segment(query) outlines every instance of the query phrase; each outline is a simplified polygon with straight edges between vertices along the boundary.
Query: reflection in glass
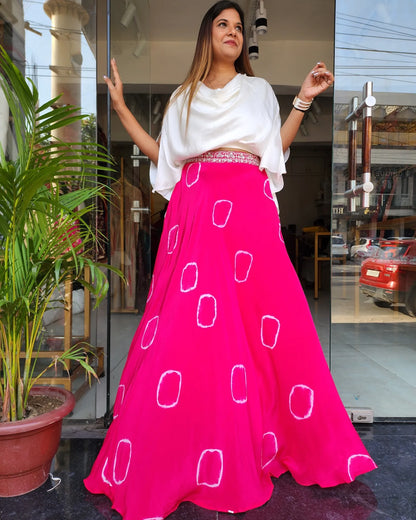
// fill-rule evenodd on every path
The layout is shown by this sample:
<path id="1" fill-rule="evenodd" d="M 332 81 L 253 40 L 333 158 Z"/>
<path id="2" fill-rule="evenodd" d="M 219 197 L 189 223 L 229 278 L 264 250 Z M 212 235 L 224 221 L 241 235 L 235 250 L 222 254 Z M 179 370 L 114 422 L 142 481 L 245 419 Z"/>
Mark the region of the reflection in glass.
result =
<path id="1" fill-rule="evenodd" d="M 110 112 L 111 138 L 109 145 L 116 165 L 111 186 L 112 192 L 109 222 L 110 256 L 111 264 L 121 270 L 127 283 L 122 282 L 116 275 L 111 278 L 111 348 L 109 364 L 110 390 L 110 409 L 114 402 L 121 373 L 134 334 L 143 312 L 151 282 L 153 249 L 157 247 L 156 235 L 162 226 L 165 203 L 161 203 L 151 191 L 149 176 L 149 160 L 132 141 L 114 111 L 108 111 L 106 86 L 101 78 L 107 71 L 98 74 L 98 123 L 101 129 L 107 129 L 106 115 Z M 111 2 L 111 57 L 115 58 L 123 84 L 126 104 L 140 124 L 153 136 L 157 136 L 160 130 L 165 103 L 169 96 L 161 96 L 150 93 L 149 6 L 148 1 L 138 1 L 127 4 L 120 0 Z M 106 58 L 103 45 L 100 49 L 99 65 L 105 63 Z M 104 33 L 98 36 L 104 41 L 106 37 Z"/>
<path id="2" fill-rule="evenodd" d="M 343 237 L 348 246 L 348 259 L 345 265 L 332 264 L 332 369 L 339 390 L 346 406 L 373 408 L 376 417 L 415 416 L 414 403 L 416 399 L 416 348 L 415 343 L 416 267 L 414 258 L 416 245 L 416 191 L 415 178 L 416 114 L 415 75 L 409 68 L 416 52 L 416 30 L 408 23 L 416 14 L 416 4 L 411 1 L 340 0 L 337 4 L 336 21 L 335 96 L 332 234 Z M 354 130 L 348 120 L 355 98 L 360 102 L 364 99 L 363 86 L 371 81 L 376 102 L 371 112 L 371 128 L 365 129 L 363 117 L 356 119 L 355 156 L 351 152 L 351 135 Z M 360 196 L 353 197 L 355 204 L 351 204 L 347 194 L 351 187 L 351 162 L 356 160 L 356 185 L 362 184 L 371 177 L 373 188 L 365 205 Z M 364 130 L 370 131 L 371 149 L 367 158 L 364 149 Z M 368 158 L 370 163 L 363 167 Z"/>
<path id="3" fill-rule="evenodd" d="M 56 104 L 69 104 L 82 107 L 82 112 L 90 115 L 85 121 L 54 131 L 54 136 L 58 139 L 87 143 L 96 141 L 95 72 L 95 2 L 86 2 L 49 0 L 42 2 L 27 0 L 5 0 L 0 3 L 0 42 L 22 72 L 31 79 L 39 92 L 39 104 L 59 96 Z M 97 346 L 96 329 L 96 317 L 94 313 L 90 317 L 90 303 L 88 291 L 74 283 L 70 288 L 61 287 L 57 292 L 55 306 L 46 312 L 43 322 L 43 335 L 40 347 L 38 370 L 57 353 L 82 340 L 89 340 L 93 346 Z M 90 390 L 82 372 L 76 370 L 76 366 L 71 365 L 71 375 L 59 370 L 46 373 L 42 383 L 63 385 L 79 398 L 87 391 L 89 397 L 83 400 L 82 406 L 76 406 L 73 418 L 95 418 L 95 386 Z M 8 107 L 0 92 L 0 141 L 7 157 L 13 158 L 16 151 Z M 103 371 L 103 349 L 96 349 L 97 357 L 92 361 L 98 373 Z M 68 183 L 65 189 L 76 189 Z M 68 309 L 64 309 L 64 298 Z M 91 224 L 95 221 L 92 215 Z"/>

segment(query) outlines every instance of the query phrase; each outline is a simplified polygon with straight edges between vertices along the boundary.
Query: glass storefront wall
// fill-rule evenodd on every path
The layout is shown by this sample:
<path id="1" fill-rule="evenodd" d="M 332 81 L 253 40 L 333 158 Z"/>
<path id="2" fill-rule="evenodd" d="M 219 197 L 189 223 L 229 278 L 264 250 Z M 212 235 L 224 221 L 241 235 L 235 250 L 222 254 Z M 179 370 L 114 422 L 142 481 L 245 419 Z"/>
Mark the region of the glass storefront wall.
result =
<path id="1" fill-rule="evenodd" d="M 94 362 L 101 381 L 89 388 L 81 371 L 72 370 L 69 379 L 64 372 L 48 373 L 44 383 L 64 385 L 76 394 L 77 404 L 70 419 L 94 420 L 105 415 L 112 407 L 131 341 L 143 311 L 151 280 L 151 274 L 167 203 L 161 196 L 151 193 L 149 178 L 149 161 L 132 142 L 110 105 L 102 75 L 109 75 L 109 55 L 115 58 L 123 81 L 127 105 L 146 130 L 155 137 L 159 134 L 165 105 L 174 86 L 165 85 L 152 95 L 150 83 L 149 3 L 144 0 L 129 4 L 119 1 L 112 2 L 108 18 L 106 2 L 91 0 L 47 0 L 43 2 L 28 0 L 7 0 L 0 4 L 0 42 L 25 75 L 33 81 L 40 93 L 40 103 L 62 94 L 59 102 L 81 107 L 81 111 L 89 116 L 82 125 L 73 126 L 58 138 L 76 141 L 95 142 L 108 146 L 115 160 L 115 170 L 111 184 L 111 202 L 100 204 L 98 215 L 94 215 L 97 234 L 109 238 L 109 248 L 101 241 L 96 254 L 98 258 L 119 268 L 127 281 L 123 284 L 118 276 L 111 276 L 111 288 L 108 297 L 95 312 L 87 307 L 83 290 L 75 287 L 72 291 L 72 313 L 70 317 L 62 308 L 48 312 L 44 322 L 44 336 L 39 366 L 56 353 L 87 337 L 99 354 Z M 14 154 L 12 127 L 8 123 L 8 108 L 4 99 L 0 97 L 1 130 L 0 139 L 9 156 Z"/>
<path id="2" fill-rule="evenodd" d="M 373 411 L 376 418 L 416 417 L 416 323 L 415 319 L 416 307 L 416 106 L 414 58 L 416 52 L 415 29 L 409 23 L 416 17 L 416 4 L 412 1 L 386 1 L 338 0 L 336 4 L 335 71 L 332 231 L 333 236 L 331 358 L 332 371 L 345 405 L 352 408 L 367 408 Z M 338 257 L 334 255 L 336 239 L 345 245 L 345 255 Z"/>
<path id="3" fill-rule="evenodd" d="M 409 0 L 405 9 L 382 0 L 375 3 L 339 0 L 336 5 L 336 40 L 332 220 L 332 319 L 329 355 L 332 370 L 345 405 L 349 407 L 369 407 L 377 417 L 407 417 L 416 415 L 415 346 L 415 263 L 411 240 L 415 235 L 415 114 L 416 100 L 409 62 L 414 54 L 414 30 L 405 24 L 415 13 L 416 6 Z M 113 184 L 113 204 L 102 208 L 96 220 L 100 231 L 110 238 L 110 250 L 101 249 L 98 254 L 121 269 L 129 283 L 125 286 L 114 276 L 108 302 L 91 315 L 90 329 L 91 343 L 100 347 L 101 363 L 108 368 L 101 381 L 79 399 L 73 418 L 92 420 L 103 415 L 113 403 L 131 340 L 140 319 L 151 279 L 151 273 L 167 201 L 151 192 L 148 176 L 149 162 L 133 144 L 115 114 L 111 112 L 102 76 L 108 73 L 106 3 L 91 1 L 49 0 L 45 2 L 7 0 L 0 5 L 0 41 L 39 88 L 42 100 L 64 91 L 63 101 L 80 106 L 89 117 L 84 126 L 73 130 L 79 138 L 109 144 L 117 165 Z M 165 105 L 175 85 L 151 85 L 150 5 L 145 0 L 135 2 L 135 10 L 120 1 L 110 2 L 110 56 L 115 56 L 124 84 L 127 104 L 142 124 L 154 137 L 158 135 Z M 354 156 L 349 143 L 355 127 L 347 118 L 352 111 L 352 103 L 360 104 L 363 99 L 363 85 L 371 80 L 376 104 L 371 110 L 372 121 L 364 123 L 362 112 L 356 120 L 356 185 L 363 184 L 362 165 L 362 126 L 372 130 L 371 143 L 371 175 L 372 189 L 364 206 L 361 194 L 351 198 Z M 64 318 L 60 316 L 44 326 L 50 347 L 64 332 Z M 78 313 L 73 314 L 73 336 L 82 335 L 85 315 L 81 300 Z M 378 284 L 383 278 L 390 287 L 397 279 L 401 292 L 382 292 Z M 73 381 L 73 389 L 83 391 L 83 377 Z M 285 196 L 289 193 L 291 181 L 288 177 Z M 335 257 L 336 248 L 347 252 Z M 14 144 L 8 139 L 10 154 Z M 286 200 L 282 195 L 282 213 Z"/>
<path id="4" fill-rule="evenodd" d="M 111 323 L 110 380 L 109 399 L 110 407 L 114 402 L 120 377 L 134 333 L 141 317 L 151 277 L 151 272 L 161 232 L 167 201 L 156 193 L 152 193 L 148 176 L 149 162 L 132 143 L 114 111 L 111 117 L 111 150 L 117 161 L 118 168 L 116 188 L 122 196 L 116 208 L 111 207 L 111 262 L 122 268 L 130 284 L 126 289 L 113 279 L 110 319 Z M 192 6 L 195 12 L 194 22 L 179 20 L 180 26 L 165 33 L 167 26 L 157 22 L 161 16 L 166 21 L 175 9 L 172 5 L 162 12 L 160 4 L 149 5 L 146 0 L 136 0 L 133 8 L 127 10 L 124 2 L 117 1 L 111 2 L 111 43 L 110 56 L 115 58 L 123 82 L 126 102 L 143 127 L 155 138 L 159 135 L 164 110 L 171 93 L 184 78 L 192 58 L 200 16 L 206 7 L 198 3 Z M 295 234 L 290 228 L 301 230 L 304 225 L 322 219 L 329 223 L 331 134 L 330 130 L 332 106 L 330 97 L 324 97 L 304 125 L 299 149 L 295 152 L 293 148 L 288 167 L 292 174 L 287 176 L 284 196 L 278 201 L 289 232 L 284 235 L 295 258 Z M 290 77 L 287 88 L 276 87 L 284 121 L 291 109 L 293 97 L 311 60 L 302 69 L 302 78 Z M 104 128 L 106 123 L 102 118 L 107 109 L 106 89 L 101 79 L 106 70 L 102 55 L 104 38 L 99 35 L 98 80 L 99 127 Z M 327 340 L 329 325 L 325 312 L 322 337 L 326 355 L 329 348 Z M 265 45 L 262 52 L 269 52 L 268 60 L 276 58 Z M 310 193 L 319 194 L 315 206 L 310 197 Z M 266 70 L 268 61 L 259 61 Z M 292 53 L 288 52 L 293 59 L 296 49 Z M 98 28 L 105 25 L 99 21 Z M 275 83 L 283 78 L 274 78 Z M 330 10 L 331 21 L 334 13 Z M 303 196 L 307 201 L 303 205 Z M 153 33 L 148 32 L 151 26 Z"/>
<path id="5" fill-rule="evenodd" d="M 0 42 L 23 73 L 32 80 L 39 92 L 39 104 L 60 95 L 59 104 L 68 104 L 81 107 L 83 113 L 88 116 L 83 123 L 55 131 L 55 136 L 60 139 L 87 143 L 96 141 L 96 28 L 95 1 L 82 2 L 62 0 L 49 0 L 42 2 L 27 0 L 6 0 L 0 4 Z M 90 310 L 91 300 L 82 287 L 74 285 L 71 290 L 60 287 L 58 299 L 72 298 L 71 312 L 64 310 L 63 304 L 48 311 L 44 318 L 43 332 L 37 369 L 73 344 L 86 340 L 94 346 L 97 356 L 91 360 L 99 376 L 104 373 L 104 339 L 97 336 L 98 312 Z M 43 384 L 60 384 L 75 393 L 78 403 L 72 418 L 93 419 L 98 416 L 95 385 L 90 389 L 84 373 L 71 364 L 69 375 L 59 367 L 46 373 L 42 380 Z M 7 103 L 0 94 L 0 139 L 7 157 L 13 158 L 16 152 Z"/>

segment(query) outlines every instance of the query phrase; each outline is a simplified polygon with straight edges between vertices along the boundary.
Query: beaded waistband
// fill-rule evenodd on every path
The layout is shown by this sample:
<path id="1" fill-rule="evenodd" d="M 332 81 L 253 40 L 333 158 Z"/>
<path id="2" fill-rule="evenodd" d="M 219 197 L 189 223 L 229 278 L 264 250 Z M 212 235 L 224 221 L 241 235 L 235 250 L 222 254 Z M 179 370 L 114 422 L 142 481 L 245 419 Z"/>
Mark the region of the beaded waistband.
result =
<path id="1" fill-rule="evenodd" d="M 202 154 L 196 157 L 189 158 L 185 161 L 186 163 L 203 162 L 226 163 L 243 163 L 250 164 L 258 166 L 260 163 L 260 158 L 255 155 L 245 151 L 223 150 L 218 150 L 216 151 L 209 151 Z"/>

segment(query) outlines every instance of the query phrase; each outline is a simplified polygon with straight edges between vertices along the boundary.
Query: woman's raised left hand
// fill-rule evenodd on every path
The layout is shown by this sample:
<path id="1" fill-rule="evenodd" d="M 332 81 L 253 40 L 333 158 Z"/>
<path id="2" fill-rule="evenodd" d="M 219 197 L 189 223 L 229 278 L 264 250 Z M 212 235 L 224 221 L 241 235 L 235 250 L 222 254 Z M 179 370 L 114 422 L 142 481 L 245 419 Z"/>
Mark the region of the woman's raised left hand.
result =
<path id="1" fill-rule="evenodd" d="M 308 74 L 302 84 L 298 97 L 302 100 L 308 102 L 313 100 L 317 96 L 324 91 L 334 83 L 334 77 L 331 71 L 328 70 L 324 62 L 318 62 L 312 70 Z"/>

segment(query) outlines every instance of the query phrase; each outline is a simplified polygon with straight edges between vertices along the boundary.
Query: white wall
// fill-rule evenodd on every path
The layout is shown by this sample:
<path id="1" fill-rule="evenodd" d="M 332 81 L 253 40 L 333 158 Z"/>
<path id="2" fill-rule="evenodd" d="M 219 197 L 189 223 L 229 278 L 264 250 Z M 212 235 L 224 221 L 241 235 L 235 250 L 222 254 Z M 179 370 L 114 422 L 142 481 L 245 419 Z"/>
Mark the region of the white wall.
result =
<path id="1" fill-rule="evenodd" d="M 142 55 L 138 58 L 134 57 L 132 52 L 136 44 L 135 40 L 114 44 L 113 51 L 119 67 L 123 72 L 123 80 L 126 84 L 130 84 L 179 85 L 183 80 L 191 63 L 195 46 L 194 42 L 162 41 L 147 43 Z M 277 41 L 273 42 L 261 42 L 260 58 L 251 62 L 256 75 L 263 77 L 268 80 L 271 84 L 294 88 L 300 85 L 306 74 L 319 60 L 324 61 L 332 69 L 333 59 L 333 41 Z M 98 77 L 102 78 L 107 66 L 101 53 L 102 60 L 98 65 Z M 99 44 L 104 45 L 103 40 Z"/>

